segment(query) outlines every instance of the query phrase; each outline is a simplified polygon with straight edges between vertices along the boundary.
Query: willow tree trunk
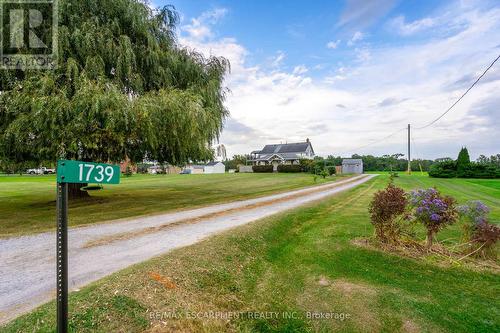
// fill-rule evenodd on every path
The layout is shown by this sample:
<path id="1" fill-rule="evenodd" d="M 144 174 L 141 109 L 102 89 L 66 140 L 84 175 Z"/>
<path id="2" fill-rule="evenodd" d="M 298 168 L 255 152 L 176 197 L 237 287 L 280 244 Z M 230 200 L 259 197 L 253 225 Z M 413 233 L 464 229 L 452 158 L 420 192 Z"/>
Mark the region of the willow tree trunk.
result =
<path id="1" fill-rule="evenodd" d="M 68 197 L 70 200 L 73 199 L 79 199 L 86 198 L 90 197 L 90 196 L 87 191 L 82 191 L 81 188 L 88 185 L 89 184 L 83 183 L 68 183 Z"/>

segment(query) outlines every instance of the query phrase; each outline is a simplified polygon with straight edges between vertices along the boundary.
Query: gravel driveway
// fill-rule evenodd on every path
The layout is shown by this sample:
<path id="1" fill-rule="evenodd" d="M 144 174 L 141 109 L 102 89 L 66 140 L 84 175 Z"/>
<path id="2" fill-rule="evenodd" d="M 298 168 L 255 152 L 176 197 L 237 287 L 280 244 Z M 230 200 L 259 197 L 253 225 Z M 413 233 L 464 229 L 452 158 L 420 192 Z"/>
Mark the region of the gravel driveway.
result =
<path id="1" fill-rule="evenodd" d="M 315 201 L 355 187 L 374 177 L 376 175 L 361 175 L 353 178 L 317 186 L 259 198 L 209 206 L 202 208 L 159 215 L 125 220 L 69 229 L 69 289 L 73 290 L 133 264 L 143 261 L 176 248 L 189 245 L 215 233 Z M 4 323 L 50 300 L 55 298 L 55 255 L 56 241 L 55 232 L 47 232 L 35 235 L 0 239 L 0 323 Z"/>

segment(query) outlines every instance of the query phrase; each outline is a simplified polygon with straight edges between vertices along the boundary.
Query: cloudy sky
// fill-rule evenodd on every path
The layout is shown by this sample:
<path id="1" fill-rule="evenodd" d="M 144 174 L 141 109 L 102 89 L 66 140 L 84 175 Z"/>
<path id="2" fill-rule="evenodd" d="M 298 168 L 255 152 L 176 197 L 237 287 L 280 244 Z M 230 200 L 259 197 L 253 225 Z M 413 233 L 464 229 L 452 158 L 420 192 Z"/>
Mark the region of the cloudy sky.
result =
<path id="1" fill-rule="evenodd" d="M 299 1 L 155 0 L 154 5 L 173 4 L 181 16 L 178 41 L 185 47 L 194 48 L 208 55 L 224 56 L 230 60 L 232 69 L 226 84 L 231 90 L 226 103 L 231 115 L 227 122 L 220 141 L 226 145 L 229 155 L 245 153 L 261 148 L 265 143 L 296 142 L 310 138 L 317 154 L 349 156 L 353 153 L 381 155 L 406 152 L 406 133 L 403 129 L 409 123 L 416 128 L 424 126 L 442 114 L 475 80 L 500 53 L 500 3 L 496 1 L 397 1 L 393 0 Z M 413 158 L 455 157 L 461 146 L 467 146 L 472 157 L 500 153 L 500 60 L 476 87 L 450 112 L 433 126 L 413 131 Z M 394 136 L 380 140 L 399 130 Z"/>

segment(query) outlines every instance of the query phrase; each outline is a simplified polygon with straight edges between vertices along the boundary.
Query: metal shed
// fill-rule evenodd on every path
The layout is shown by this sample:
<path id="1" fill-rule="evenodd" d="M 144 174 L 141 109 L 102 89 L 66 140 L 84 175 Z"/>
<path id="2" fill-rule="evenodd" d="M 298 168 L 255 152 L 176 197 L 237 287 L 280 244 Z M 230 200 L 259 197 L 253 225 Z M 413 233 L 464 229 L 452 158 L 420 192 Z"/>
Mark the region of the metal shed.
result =
<path id="1" fill-rule="evenodd" d="M 363 172 L 363 163 L 362 159 L 343 159 L 342 164 L 342 173 L 346 174 L 347 173 L 362 174 Z"/>

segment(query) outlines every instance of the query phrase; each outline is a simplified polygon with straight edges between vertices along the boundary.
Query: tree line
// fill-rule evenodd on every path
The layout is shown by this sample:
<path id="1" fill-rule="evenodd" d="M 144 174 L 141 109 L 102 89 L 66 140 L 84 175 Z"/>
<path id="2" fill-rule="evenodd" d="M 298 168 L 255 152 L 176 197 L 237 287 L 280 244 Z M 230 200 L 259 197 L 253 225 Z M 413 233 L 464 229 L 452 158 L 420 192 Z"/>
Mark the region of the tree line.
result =
<path id="1" fill-rule="evenodd" d="M 406 171 L 408 166 L 408 161 L 404 157 L 405 155 L 401 153 L 379 156 L 355 154 L 348 158 L 361 159 L 363 162 L 364 171 L 393 171 L 398 172 Z M 328 171 L 329 167 L 342 165 L 342 160 L 346 158 L 332 155 L 328 155 L 326 158 L 317 156 L 312 160 L 305 160 L 301 161 L 302 170 L 305 172 L 310 172 L 319 174 L 323 169 Z M 411 170 L 416 171 L 430 172 L 433 166 L 438 167 L 438 166 L 447 165 L 453 169 L 456 169 L 456 163 L 450 156 L 433 160 L 427 159 L 415 159 L 411 161 Z M 467 154 L 464 163 L 469 165 L 469 168 L 476 168 L 475 170 L 483 169 L 500 168 L 500 154 L 492 155 L 489 158 L 481 154 L 475 162 L 471 162 Z M 226 170 L 233 169 L 238 169 L 238 165 L 249 165 L 250 155 L 235 155 L 231 158 L 223 162 L 226 166 Z M 464 157 L 457 158 L 463 160 Z"/>
<path id="2" fill-rule="evenodd" d="M 442 160 L 434 164 L 430 169 L 429 173 L 430 177 L 445 178 L 500 178 L 500 154 L 493 155 L 489 157 L 482 155 L 474 162 L 471 161 L 467 148 L 463 147 L 460 151 L 457 160 L 449 159 Z"/>

